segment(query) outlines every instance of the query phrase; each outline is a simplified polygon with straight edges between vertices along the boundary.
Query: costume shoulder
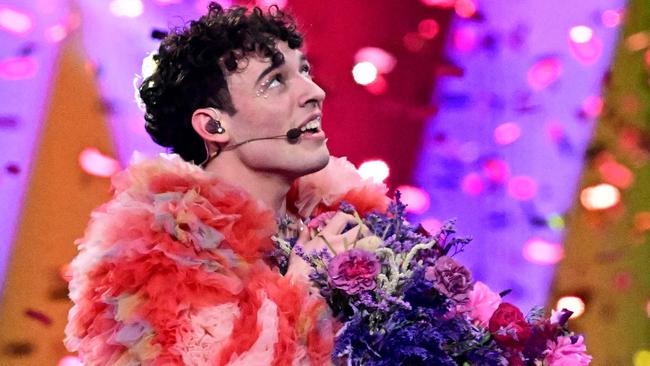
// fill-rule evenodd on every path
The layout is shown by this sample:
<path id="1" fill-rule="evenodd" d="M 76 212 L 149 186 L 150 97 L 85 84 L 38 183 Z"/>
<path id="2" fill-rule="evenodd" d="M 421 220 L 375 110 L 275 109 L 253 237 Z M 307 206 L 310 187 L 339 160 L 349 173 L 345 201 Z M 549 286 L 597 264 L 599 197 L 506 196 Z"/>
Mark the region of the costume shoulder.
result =
<path id="1" fill-rule="evenodd" d="M 326 362 L 332 342 L 332 330 L 326 306 L 321 299 L 310 296 L 306 285 L 283 277 L 262 260 L 274 247 L 269 237 L 276 231 L 275 214 L 241 190 L 228 185 L 175 155 L 162 155 L 158 158 L 138 161 L 112 178 L 113 198 L 93 212 L 85 236 L 76 242 L 79 252 L 71 264 L 70 298 L 75 302 L 68 318 L 65 343 L 69 350 L 77 351 L 86 365 L 288 365 L 308 359 L 313 365 Z"/>
<path id="2" fill-rule="evenodd" d="M 324 212 L 337 210 L 341 202 L 345 201 L 353 205 L 362 216 L 373 211 L 385 211 L 390 201 L 386 194 L 388 190 L 385 184 L 374 182 L 371 178 L 364 179 L 353 165 L 344 157 L 335 157 L 331 156 L 328 165 L 322 170 L 298 179 L 294 184 L 288 196 L 288 206 L 301 216 L 306 217 L 315 216 Z"/>

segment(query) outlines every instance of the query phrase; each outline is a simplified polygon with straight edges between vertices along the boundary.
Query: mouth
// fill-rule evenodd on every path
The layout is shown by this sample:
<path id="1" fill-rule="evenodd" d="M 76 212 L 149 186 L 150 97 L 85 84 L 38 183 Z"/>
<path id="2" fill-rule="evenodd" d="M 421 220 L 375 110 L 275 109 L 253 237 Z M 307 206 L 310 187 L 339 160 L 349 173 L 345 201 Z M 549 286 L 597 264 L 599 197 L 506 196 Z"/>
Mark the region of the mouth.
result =
<path id="1" fill-rule="evenodd" d="M 299 127 L 300 131 L 303 133 L 309 133 L 314 134 L 319 132 L 322 130 L 321 123 L 322 115 L 319 113 L 313 115 Z"/>

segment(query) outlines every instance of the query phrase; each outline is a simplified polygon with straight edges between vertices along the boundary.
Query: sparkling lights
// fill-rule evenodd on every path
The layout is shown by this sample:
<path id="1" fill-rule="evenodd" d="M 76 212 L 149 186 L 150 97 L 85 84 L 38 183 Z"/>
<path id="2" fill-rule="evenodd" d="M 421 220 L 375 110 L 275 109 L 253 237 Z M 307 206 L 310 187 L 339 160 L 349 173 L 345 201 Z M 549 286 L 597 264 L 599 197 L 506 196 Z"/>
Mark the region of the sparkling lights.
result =
<path id="1" fill-rule="evenodd" d="M 592 40 L 593 36 L 593 30 L 589 27 L 582 25 L 578 25 L 580 26 L 575 26 L 571 28 L 569 32 L 569 36 L 572 41 L 576 43 L 586 43 Z"/>
<path id="2" fill-rule="evenodd" d="M 595 185 L 584 188 L 580 194 L 580 201 L 587 210 L 601 210 L 610 208 L 616 205 L 620 200 L 620 191 L 615 187 L 606 183 Z"/>
<path id="3" fill-rule="evenodd" d="M 371 160 L 365 162 L 360 165 L 359 170 L 360 175 L 364 178 L 369 178 L 376 182 L 383 182 L 389 175 L 390 171 L 388 165 L 384 161 L 380 160 Z"/>
<path id="4" fill-rule="evenodd" d="M 576 318 L 580 316 L 584 313 L 585 309 L 585 303 L 580 297 L 576 296 L 564 296 L 558 300 L 555 308 L 558 312 L 563 309 L 567 309 L 573 312 L 570 318 Z"/>
<path id="5" fill-rule="evenodd" d="M 367 85 L 371 83 L 376 80 L 378 73 L 376 66 L 370 62 L 366 61 L 357 63 L 354 67 L 352 71 L 353 77 L 356 82 L 361 85 Z"/>
<path id="6" fill-rule="evenodd" d="M 556 264 L 563 258 L 564 254 L 562 246 L 557 243 L 552 243 L 540 238 L 532 238 L 526 242 L 523 248 L 523 257 L 530 262 L 538 264 Z"/>
<path id="7" fill-rule="evenodd" d="M 31 30 L 33 25 L 32 18 L 27 14 L 18 10 L 9 7 L 5 5 L 0 5 L 0 28 L 10 32 L 20 34 L 25 33 Z"/>
<path id="8" fill-rule="evenodd" d="M 494 139 L 497 144 L 502 145 L 507 145 L 512 143 L 516 141 L 520 137 L 521 133 L 521 129 L 517 123 L 512 122 L 508 122 L 500 125 L 495 129 L 494 134 Z"/>

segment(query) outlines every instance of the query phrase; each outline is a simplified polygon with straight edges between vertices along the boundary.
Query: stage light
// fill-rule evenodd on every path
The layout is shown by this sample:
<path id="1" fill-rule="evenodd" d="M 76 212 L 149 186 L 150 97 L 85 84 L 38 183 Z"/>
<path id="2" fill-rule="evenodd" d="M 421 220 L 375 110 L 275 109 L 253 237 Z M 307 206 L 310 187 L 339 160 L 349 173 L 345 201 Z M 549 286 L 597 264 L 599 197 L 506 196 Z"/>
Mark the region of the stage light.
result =
<path id="1" fill-rule="evenodd" d="M 523 249 L 523 255 L 526 260 L 533 263 L 546 265 L 547 264 L 556 264 L 563 258 L 564 254 L 562 246 L 556 243 L 552 243 L 540 238 L 532 238 L 525 243 Z"/>
<path id="2" fill-rule="evenodd" d="M 370 178 L 375 182 L 380 183 L 384 181 L 390 174 L 390 170 L 388 166 L 384 161 L 380 160 L 370 160 L 361 164 L 358 170 L 360 175 L 364 178 Z"/>
<path id="3" fill-rule="evenodd" d="M 369 62 L 376 68 L 377 72 L 382 74 L 386 74 L 392 71 L 396 63 L 396 59 L 393 55 L 386 51 L 380 48 L 376 47 L 365 47 L 358 50 L 354 56 L 354 60 L 356 64 L 363 62 Z"/>
<path id="4" fill-rule="evenodd" d="M 569 34 L 571 40 L 576 43 L 586 43 L 592 40 L 593 36 L 593 30 L 589 27 L 582 25 L 578 25 L 580 26 L 575 26 L 570 29 Z"/>
<path id="5" fill-rule="evenodd" d="M 497 144 L 502 145 L 507 145 L 512 143 L 516 141 L 520 137 L 521 133 L 521 129 L 518 124 L 512 122 L 508 122 L 500 125 L 495 129 L 494 134 L 494 139 Z"/>
<path id="6" fill-rule="evenodd" d="M 527 79 L 530 86 L 535 90 L 541 90 L 549 86 L 559 78 L 563 70 L 561 61 L 555 57 L 546 57 L 537 61 L 528 72 Z"/>
<path id="7" fill-rule="evenodd" d="M 607 27 L 611 28 L 616 27 L 620 25 L 623 19 L 623 15 L 621 10 L 608 9 L 604 11 L 601 15 L 601 20 L 603 24 Z"/>
<path id="8" fill-rule="evenodd" d="M 500 159 L 490 159 L 485 161 L 482 166 L 484 174 L 490 181 L 497 183 L 504 183 L 508 179 L 510 174 L 510 170 L 508 164 L 504 161 Z"/>
<path id="9" fill-rule="evenodd" d="M 378 71 L 376 67 L 370 62 L 364 61 L 366 62 L 360 62 L 355 65 L 352 71 L 353 77 L 355 81 L 359 84 L 363 85 L 367 85 L 373 82 L 377 77 Z"/>
<path id="10" fill-rule="evenodd" d="M 46 39 L 51 42 L 56 43 L 61 41 L 66 38 L 68 34 L 68 30 L 65 26 L 61 24 L 57 24 L 46 29 L 45 34 Z"/>
<path id="11" fill-rule="evenodd" d="M 620 201 L 620 193 L 618 189 L 610 184 L 603 183 L 596 185 L 587 187 L 583 189 L 580 195 L 580 200 L 583 206 L 588 210 L 601 210 L 613 207 Z"/>
<path id="12" fill-rule="evenodd" d="M 144 8 L 143 4 L 141 0 L 113 0 L 109 5 L 110 11 L 116 16 L 120 17 L 124 17 L 135 18 L 139 16 L 143 13 Z"/>
<path id="13" fill-rule="evenodd" d="M 597 118 L 602 112 L 604 106 L 604 102 L 602 97 L 598 96 L 589 96 L 583 101 L 582 106 L 582 110 L 588 118 Z"/>
<path id="14" fill-rule="evenodd" d="M 575 296 L 564 296 L 557 301 L 556 308 L 555 306 L 556 311 L 561 311 L 562 309 L 566 309 L 572 311 L 573 313 L 570 318 L 576 318 L 580 316 L 584 313 L 585 309 L 585 304 L 583 300 L 579 297 Z"/>
<path id="15" fill-rule="evenodd" d="M 428 193 L 420 188 L 406 185 L 398 186 L 396 190 L 401 191 L 401 199 L 403 203 L 407 205 L 406 212 L 417 214 L 421 214 L 427 211 L 430 205 L 430 198 Z"/>
<path id="16" fill-rule="evenodd" d="M 0 28 L 10 32 L 20 34 L 25 33 L 31 30 L 33 25 L 32 19 L 29 15 L 25 13 L 8 7 L 4 5 L 0 5 Z"/>
<path id="17" fill-rule="evenodd" d="M 598 171 L 606 182 L 611 184 L 620 188 L 628 188 L 633 182 L 634 178 L 634 174 L 626 167 L 610 157 L 606 159 L 602 162 L 598 164 Z"/>
<path id="18" fill-rule="evenodd" d="M 537 182 L 533 178 L 526 176 L 518 176 L 511 179 L 508 184 L 508 193 L 514 198 L 518 200 L 524 201 L 529 200 L 535 197 L 537 193 L 538 189 Z"/>
<path id="19" fill-rule="evenodd" d="M 425 19 L 420 21 L 418 25 L 418 31 L 421 37 L 427 39 L 433 39 L 439 33 L 440 29 L 439 23 L 433 19 Z"/>
<path id="20" fill-rule="evenodd" d="M 38 64 L 35 58 L 26 56 L 27 57 L 17 57 L 0 60 L 0 78 L 8 80 L 17 80 L 32 78 L 38 70 Z"/>
<path id="21" fill-rule="evenodd" d="M 477 7 L 476 3 L 472 0 L 457 0 L 454 7 L 457 15 L 463 18 L 469 18 L 473 17 L 476 13 Z"/>
<path id="22" fill-rule="evenodd" d="M 462 191 L 468 195 L 473 196 L 478 196 L 482 193 L 484 189 L 484 185 L 483 178 L 477 173 L 468 173 L 463 179 L 461 183 L 461 187 Z"/>
<path id="23" fill-rule="evenodd" d="M 114 159 L 101 153 L 97 148 L 86 148 L 79 154 L 79 163 L 81 167 L 86 173 L 100 177 L 109 177 L 120 170 L 120 164 Z"/>

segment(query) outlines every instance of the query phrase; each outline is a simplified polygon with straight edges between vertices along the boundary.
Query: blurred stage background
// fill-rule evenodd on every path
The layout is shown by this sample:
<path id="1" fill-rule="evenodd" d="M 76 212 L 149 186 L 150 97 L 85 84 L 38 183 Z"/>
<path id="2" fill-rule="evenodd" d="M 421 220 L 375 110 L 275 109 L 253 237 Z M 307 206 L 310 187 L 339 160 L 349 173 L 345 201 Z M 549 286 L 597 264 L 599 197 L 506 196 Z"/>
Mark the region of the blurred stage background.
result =
<path id="1" fill-rule="evenodd" d="M 459 232 L 475 238 L 461 258 L 477 278 L 497 290 L 513 289 L 506 299 L 525 309 L 537 304 L 568 307 L 576 311 L 573 328 L 586 334 L 594 365 L 650 365 L 650 171 L 650 3 L 646 0 L 330 0 L 257 0 L 258 5 L 278 4 L 294 14 L 306 35 L 306 51 L 315 68 L 316 81 L 328 92 L 323 119 L 332 154 L 349 158 L 364 173 L 402 190 L 413 220 L 434 231 L 447 219 L 456 218 Z M 82 235 L 91 209 L 108 199 L 109 175 L 126 165 L 134 149 L 150 156 L 163 150 L 148 140 L 134 97 L 133 80 L 144 57 L 158 46 L 150 36 L 153 30 L 177 26 L 204 13 L 208 0 L 0 0 L 0 284 L 0 365 L 78 365 L 78 361 L 64 350 L 62 339 L 69 304 L 65 280 L 66 264 L 75 255 L 74 240 Z M 254 2 L 220 1 L 224 6 Z"/>

